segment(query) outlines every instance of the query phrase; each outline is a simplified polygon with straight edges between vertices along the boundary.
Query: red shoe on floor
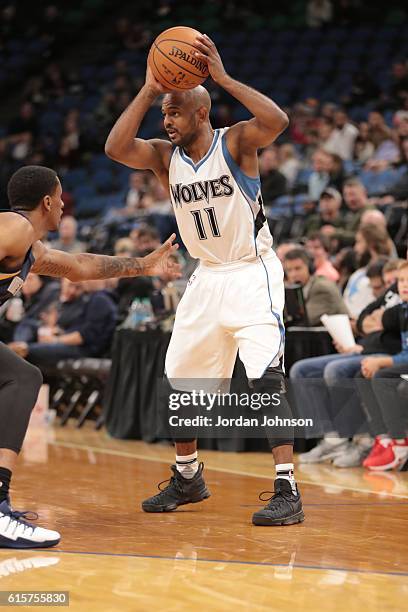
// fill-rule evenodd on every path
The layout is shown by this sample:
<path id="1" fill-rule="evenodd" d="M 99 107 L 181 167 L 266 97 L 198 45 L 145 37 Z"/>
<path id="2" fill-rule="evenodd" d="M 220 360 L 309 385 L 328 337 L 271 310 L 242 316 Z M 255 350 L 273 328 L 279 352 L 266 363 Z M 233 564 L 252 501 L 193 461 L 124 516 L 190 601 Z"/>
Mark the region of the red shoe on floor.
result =
<path id="1" fill-rule="evenodd" d="M 382 471 L 397 468 L 403 463 L 404 463 L 408 456 L 408 438 L 406 438 L 402 441 L 392 440 L 387 438 L 376 440 L 372 450 L 363 463 L 364 467 L 373 470 Z"/>
<path id="2" fill-rule="evenodd" d="M 369 453 L 362 463 L 363 466 L 369 468 L 372 463 L 378 455 L 382 454 L 384 450 L 384 444 L 392 442 L 391 438 L 382 438 L 376 435 L 374 442 L 374 444 L 371 449 Z"/>

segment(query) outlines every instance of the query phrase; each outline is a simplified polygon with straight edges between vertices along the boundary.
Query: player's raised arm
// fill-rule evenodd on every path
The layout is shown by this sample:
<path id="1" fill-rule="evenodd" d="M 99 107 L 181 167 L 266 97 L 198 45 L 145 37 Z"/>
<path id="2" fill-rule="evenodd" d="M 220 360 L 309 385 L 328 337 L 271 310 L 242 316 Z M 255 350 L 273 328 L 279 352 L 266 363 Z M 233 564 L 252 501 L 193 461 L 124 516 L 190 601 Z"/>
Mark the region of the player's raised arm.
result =
<path id="1" fill-rule="evenodd" d="M 239 141 L 239 147 L 251 150 L 264 147 L 272 143 L 277 137 L 288 125 L 289 121 L 285 112 L 268 97 L 250 87 L 235 80 L 227 74 L 215 44 L 207 35 L 199 35 L 195 44 L 200 51 L 196 56 L 207 62 L 210 74 L 214 81 L 245 106 L 254 116 L 251 120 L 238 123 L 229 130 L 232 136 L 233 132 Z"/>
<path id="2" fill-rule="evenodd" d="M 47 248 L 40 242 L 34 243 L 33 252 L 36 260 L 31 270 L 39 274 L 58 277 L 65 277 L 74 282 L 80 281 L 121 277 L 154 276 L 167 272 L 176 278 L 180 276 L 180 266 L 171 259 L 170 255 L 178 249 L 178 244 L 173 244 L 175 233 L 163 244 L 144 258 L 107 256 L 86 253 L 72 254 Z"/>
<path id="3" fill-rule="evenodd" d="M 157 139 L 145 140 L 135 137 L 146 113 L 159 95 L 166 92 L 165 88 L 155 79 L 148 66 L 146 74 L 146 82 L 130 105 L 124 111 L 114 125 L 107 139 L 105 146 L 105 152 L 107 156 L 114 160 L 136 169 L 150 169 L 160 176 L 164 167 L 168 168 L 168 162 L 171 152 L 171 144 L 164 140 Z"/>

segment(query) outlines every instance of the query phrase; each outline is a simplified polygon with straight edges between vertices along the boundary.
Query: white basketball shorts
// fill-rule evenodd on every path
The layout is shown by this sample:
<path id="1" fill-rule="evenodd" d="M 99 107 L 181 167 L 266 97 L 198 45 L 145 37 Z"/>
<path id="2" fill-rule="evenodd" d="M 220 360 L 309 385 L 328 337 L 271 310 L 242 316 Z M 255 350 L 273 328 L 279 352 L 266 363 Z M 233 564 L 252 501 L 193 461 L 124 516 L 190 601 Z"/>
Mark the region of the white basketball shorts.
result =
<path id="1" fill-rule="evenodd" d="M 177 379 L 230 379 L 238 352 L 249 379 L 261 378 L 267 368 L 278 366 L 284 350 L 284 335 L 283 318 L 284 296 L 283 268 L 276 254 L 272 251 L 249 262 L 234 262 L 229 264 L 215 265 L 201 263 L 191 277 L 177 310 L 173 332 L 166 356 L 166 374 L 172 386 L 177 389 Z"/>

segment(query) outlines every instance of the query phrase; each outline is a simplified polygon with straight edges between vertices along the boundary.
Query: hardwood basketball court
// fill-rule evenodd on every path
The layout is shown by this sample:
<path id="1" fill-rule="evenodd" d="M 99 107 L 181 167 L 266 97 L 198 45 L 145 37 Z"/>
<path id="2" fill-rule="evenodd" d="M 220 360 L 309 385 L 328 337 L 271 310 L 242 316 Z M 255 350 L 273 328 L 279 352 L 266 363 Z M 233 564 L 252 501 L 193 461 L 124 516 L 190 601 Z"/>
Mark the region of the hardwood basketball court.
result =
<path id="1" fill-rule="evenodd" d="M 68 427 L 30 430 L 14 481 L 13 504 L 19 510 L 32 509 L 39 512 L 41 524 L 62 532 L 62 541 L 57 548 L 20 551 L 0 549 L 0 590 L 69 590 L 71 610 L 272 610 L 360 610 L 363 605 L 373 610 L 403 610 L 408 594 L 408 537 L 406 528 L 408 513 L 408 473 L 368 473 L 360 469 L 340 470 L 327 465 L 297 467 L 296 473 L 303 497 L 306 516 L 305 523 L 287 527 L 256 527 L 251 524 L 251 514 L 260 505 L 258 494 L 272 486 L 273 462 L 269 454 L 202 452 L 199 458 L 205 462 L 205 476 L 213 497 L 200 504 L 187 506 L 169 514 L 144 514 L 140 507 L 141 500 L 155 492 L 157 483 L 169 477 L 169 463 L 173 462 L 173 450 L 169 447 L 109 439 L 104 432 Z"/>

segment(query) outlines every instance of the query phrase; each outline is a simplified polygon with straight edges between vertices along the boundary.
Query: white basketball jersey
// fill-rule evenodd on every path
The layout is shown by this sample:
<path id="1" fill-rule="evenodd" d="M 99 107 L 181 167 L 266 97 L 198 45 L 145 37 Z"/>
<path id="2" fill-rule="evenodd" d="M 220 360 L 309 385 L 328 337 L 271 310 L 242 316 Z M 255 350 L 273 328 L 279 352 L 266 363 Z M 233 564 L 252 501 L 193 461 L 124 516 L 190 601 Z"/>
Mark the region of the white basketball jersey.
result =
<path id="1" fill-rule="evenodd" d="M 266 220 L 261 193 L 259 177 L 255 178 L 245 175 L 228 151 L 226 143 L 227 128 L 215 130 L 212 144 L 205 157 L 196 164 L 188 157 L 181 147 L 175 148 L 170 161 L 169 173 L 170 193 L 181 237 L 191 256 L 213 264 L 220 264 L 253 259 L 259 255 L 265 254 L 271 249 L 273 240 Z"/>

